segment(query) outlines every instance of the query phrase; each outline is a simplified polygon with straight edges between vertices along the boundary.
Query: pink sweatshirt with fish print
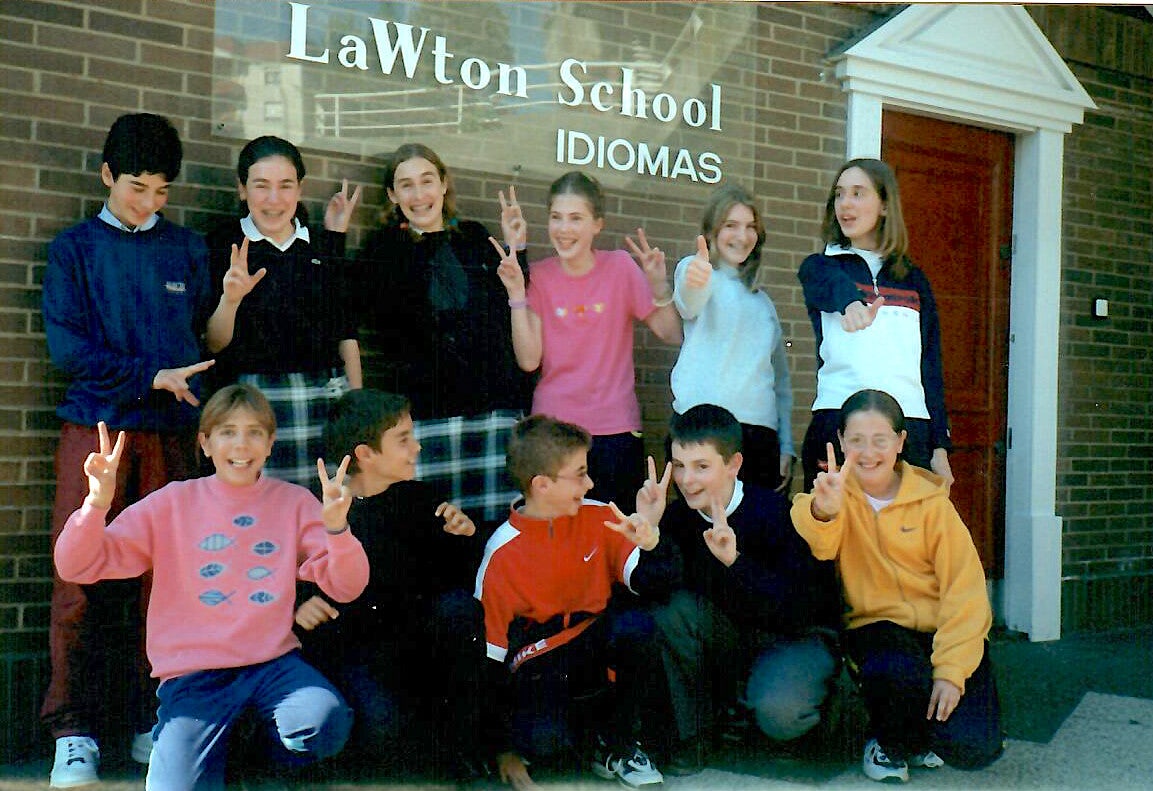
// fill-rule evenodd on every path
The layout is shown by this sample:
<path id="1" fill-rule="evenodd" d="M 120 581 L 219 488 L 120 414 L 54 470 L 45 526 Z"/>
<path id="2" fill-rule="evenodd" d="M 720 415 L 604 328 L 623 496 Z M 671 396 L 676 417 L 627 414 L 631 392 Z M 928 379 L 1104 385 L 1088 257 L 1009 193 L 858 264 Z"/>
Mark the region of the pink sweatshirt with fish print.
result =
<path id="1" fill-rule="evenodd" d="M 71 515 L 54 548 L 54 558 L 60 578 L 85 585 L 104 579 L 131 578 L 152 570 L 153 584 L 147 617 L 147 652 L 154 676 L 163 680 L 202 670 L 242 667 L 272 660 L 300 646 L 292 631 L 297 578 L 313 582 L 338 603 L 358 598 L 369 578 L 369 565 L 361 544 L 349 531 L 330 536 L 324 528 L 320 502 L 305 488 L 264 476 L 250 486 L 232 486 L 213 476 L 169 484 L 124 510 L 106 527 L 107 510 L 85 504 Z"/>

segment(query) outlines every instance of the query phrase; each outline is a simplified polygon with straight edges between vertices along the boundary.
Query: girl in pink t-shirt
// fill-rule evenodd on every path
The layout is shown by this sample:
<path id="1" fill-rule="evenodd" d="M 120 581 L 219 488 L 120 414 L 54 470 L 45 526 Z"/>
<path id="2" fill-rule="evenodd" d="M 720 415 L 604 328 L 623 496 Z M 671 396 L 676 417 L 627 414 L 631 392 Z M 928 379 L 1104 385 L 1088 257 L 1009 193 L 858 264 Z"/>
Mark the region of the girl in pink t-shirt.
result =
<path id="1" fill-rule="evenodd" d="M 603 501 L 630 502 L 644 481 L 644 451 L 633 361 L 633 322 L 644 321 L 662 341 L 678 345 L 682 339 L 681 323 L 674 307 L 662 250 L 648 245 L 643 229 L 638 229 L 639 244 L 628 237 L 625 242 L 640 264 L 639 269 L 626 250 L 594 250 L 594 241 L 604 225 L 604 196 L 598 181 L 576 170 L 554 181 L 549 190 L 549 236 L 557 254 L 530 265 L 528 288 L 514 255 L 492 240 L 503 256 L 498 272 L 509 294 L 514 352 L 523 371 L 541 370 L 531 410 L 582 426 L 594 436 L 589 456 L 589 474 L 595 484 L 589 496 Z"/>

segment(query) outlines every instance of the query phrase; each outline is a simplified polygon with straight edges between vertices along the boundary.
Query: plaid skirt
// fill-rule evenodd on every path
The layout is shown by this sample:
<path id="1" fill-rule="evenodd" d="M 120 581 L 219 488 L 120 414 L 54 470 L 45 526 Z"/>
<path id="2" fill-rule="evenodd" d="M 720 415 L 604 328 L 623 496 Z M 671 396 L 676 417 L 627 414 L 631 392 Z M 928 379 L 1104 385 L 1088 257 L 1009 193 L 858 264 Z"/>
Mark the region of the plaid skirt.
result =
<path id="1" fill-rule="evenodd" d="M 276 417 L 276 437 L 271 454 L 263 470 L 270 476 L 307 487 L 319 496 L 320 490 L 316 460 L 324 456 L 323 431 L 331 406 L 350 389 L 347 378 L 338 368 L 319 372 L 302 372 L 283 374 L 245 374 L 238 377 L 239 382 L 257 386 L 268 399 Z M 329 464 L 330 474 L 335 468 L 335 464 Z"/>
<path id="2" fill-rule="evenodd" d="M 512 426 L 523 416 L 518 410 L 496 410 L 476 417 L 455 417 L 414 421 L 414 435 L 422 446 L 416 469 L 416 479 L 432 484 L 445 499 L 457 505 L 477 522 L 499 523 L 507 519 L 512 502 L 521 495 L 506 472 L 506 450 Z"/>

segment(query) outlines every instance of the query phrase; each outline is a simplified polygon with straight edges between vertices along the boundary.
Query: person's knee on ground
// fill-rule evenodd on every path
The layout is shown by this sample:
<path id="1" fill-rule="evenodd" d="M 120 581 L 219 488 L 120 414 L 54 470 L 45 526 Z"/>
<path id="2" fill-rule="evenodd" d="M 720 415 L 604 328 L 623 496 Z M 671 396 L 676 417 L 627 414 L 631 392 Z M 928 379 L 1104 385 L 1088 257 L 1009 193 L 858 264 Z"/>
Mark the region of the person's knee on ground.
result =
<path id="1" fill-rule="evenodd" d="M 778 741 L 791 741 L 809 732 L 821 722 L 822 706 L 829 694 L 830 682 L 837 667 L 837 661 L 821 638 L 812 636 L 807 638 L 780 641 L 755 661 L 751 670 L 746 690 L 747 705 L 753 710 L 758 727 L 769 738 Z"/>
<path id="2" fill-rule="evenodd" d="M 347 741 L 353 725 L 353 711 L 332 689 L 316 686 L 301 688 L 289 695 L 276 708 L 271 725 L 274 730 L 276 739 L 285 750 L 276 758 L 281 762 L 293 765 L 303 765 L 324 759 L 339 753 Z"/>

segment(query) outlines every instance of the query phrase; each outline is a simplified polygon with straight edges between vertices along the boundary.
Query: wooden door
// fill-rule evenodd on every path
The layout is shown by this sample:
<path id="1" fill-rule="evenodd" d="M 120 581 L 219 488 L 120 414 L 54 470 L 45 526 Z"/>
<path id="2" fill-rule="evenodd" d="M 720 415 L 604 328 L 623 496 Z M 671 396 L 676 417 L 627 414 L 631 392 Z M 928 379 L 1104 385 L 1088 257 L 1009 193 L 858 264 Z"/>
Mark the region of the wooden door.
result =
<path id="1" fill-rule="evenodd" d="M 913 261 L 927 273 L 940 313 L 944 375 L 953 446 L 950 461 L 956 480 L 950 496 L 972 534 L 985 567 L 992 576 L 1002 577 L 1004 542 L 1004 479 L 1006 438 L 1009 280 L 1010 275 L 1013 135 L 887 110 L 883 117 L 882 157 L 893 167 L 897 175 Z"/>

